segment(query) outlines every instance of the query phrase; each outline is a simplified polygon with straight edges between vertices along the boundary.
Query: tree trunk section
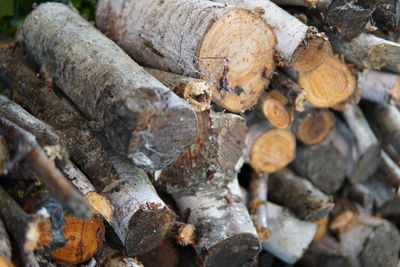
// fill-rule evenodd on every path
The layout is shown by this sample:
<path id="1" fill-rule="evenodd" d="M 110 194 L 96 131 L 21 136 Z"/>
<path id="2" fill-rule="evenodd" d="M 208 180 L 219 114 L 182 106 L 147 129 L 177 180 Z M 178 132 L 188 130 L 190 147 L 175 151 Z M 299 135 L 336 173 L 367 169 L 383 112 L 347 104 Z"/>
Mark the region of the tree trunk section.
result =
<path id="1" fill-rule="evenodd" d="M 267 195 L 268 191 L 267 188 L 268 178 L 268 174 L 259 175 L 253 174 L 250 181 L 250 187 L 249 189 L 250 193 L 250 197 L 248 207 L 249 205 L 249 211 L 253 221 L 253 223 L 257 231 L 259 240 L 262 242 L 267 239 L 271 236 L 271 231 L 269 227 L 267 222 L 268 218 L 267 213 L 268 215 L 267 206 Z"/>

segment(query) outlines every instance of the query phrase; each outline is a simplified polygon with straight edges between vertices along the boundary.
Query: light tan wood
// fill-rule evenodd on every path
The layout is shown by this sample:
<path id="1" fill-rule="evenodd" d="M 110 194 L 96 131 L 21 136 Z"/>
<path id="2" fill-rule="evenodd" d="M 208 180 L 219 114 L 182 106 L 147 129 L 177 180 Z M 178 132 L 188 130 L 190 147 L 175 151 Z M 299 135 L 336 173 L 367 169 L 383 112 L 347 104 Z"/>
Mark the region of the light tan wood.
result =
<path id="1" fill-rule="evenodd" d="M 289 100 L 281 93 L 277 90 L 271 90 L 261 101 L 261 109 L 264 116 L 272 125 L 278 128 L 288 128 L 291 124 L 293 120 L 294 114 L 294 107 L 290 105 Z"/>
<path id="2" fill-rule="evenodd" d="M 3 256 L 0 256 L 0 266 L 5 267 L 14 267 L 14 264 L 7 258 Z"/>
<path id="3" fill-rule="evenodd" d="M 110 223 L 112 222 L 113 208 L 111 205 L 109 200 L 104 196 L 94 191 L 93 191 L 84 195 L 84 197 L 92 208 L 98 213 L 103 216 L 106 221 Z"/>
<path id="4" fill-rule="evenodd" d="M 356 87 L 356 82 L 353 75 L 344 62 L 334 55 L 330 55 L 324 63 L 317 68 L 310 72 L 304 73 L 299 73 L 298 78 L 298 82 L 301 87 L 303 87 L 306 92 L 307 101 L 318 107 L 331 107 L 341 102 L 349 97 L 354 91 Z"/>
<path id="5" fill-rule="evenodd" d="M 328 229 L 329 217 L 330 216 L 326 216 L 314 222 L 317 226 L 317 229 L 313 239 L 313 241 L 318 241 L 322 239 L 325 235 Z"/>

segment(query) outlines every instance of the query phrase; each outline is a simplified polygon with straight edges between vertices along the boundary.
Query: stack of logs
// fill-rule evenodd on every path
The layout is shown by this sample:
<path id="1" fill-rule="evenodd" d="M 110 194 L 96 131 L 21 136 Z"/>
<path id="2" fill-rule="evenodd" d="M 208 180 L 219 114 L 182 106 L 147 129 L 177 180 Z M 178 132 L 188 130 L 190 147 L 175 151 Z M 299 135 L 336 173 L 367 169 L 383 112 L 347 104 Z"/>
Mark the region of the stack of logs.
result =
<path id="1" fill-rule="evenodd" d="M 399 262 L 400 240 L 400 69 L 400 52 L 397 1 L 291 0 L 176 0 L 100 0 L 96 12 L 96 27 L 86 21 L 73 7 L 58 3 L 47 3 L 37 6 L 26 19 L 14 42 L 0 46 L 0 80 L 3 86 L 0 102 L 0 169 L 2 176 L 0 190 L 0 266 L 51 266 L 79 264 L 91 266 L 290 266 L 396 266 Z"/>

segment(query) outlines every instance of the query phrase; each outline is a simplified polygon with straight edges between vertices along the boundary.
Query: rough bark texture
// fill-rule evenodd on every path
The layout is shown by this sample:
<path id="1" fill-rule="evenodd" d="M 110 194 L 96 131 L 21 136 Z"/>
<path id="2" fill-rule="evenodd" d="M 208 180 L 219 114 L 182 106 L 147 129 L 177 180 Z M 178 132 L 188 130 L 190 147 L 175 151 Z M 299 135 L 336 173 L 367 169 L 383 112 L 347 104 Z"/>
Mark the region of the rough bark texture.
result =
<path id="1" fill-rule="evenodd" d="M 310 8 L 314 8 L 318 5 L 330 6 L 331 0 L 274 0 L 273 2 L 279 5 L 301 6 L 304 6 Z"/>
<path id="2" fill-rule="evenodd" d="M 372 14 L 374 20 L 376 21 L 380 28 L 384 28 L 386 30 L 392 30 L 399 33 L 399 22 L 400 2 L 397 0 L 392 1 L 384 0 L 357 0 L 357 4 L 375 11 Z"/>
<path id="3" fill-rule="evenodd" d="M 2 135 L 0 135 L 0 173 L 2 174 L 7 171 L 6 170 L 7 163 L 9 162 L 10 158 L 9 150 L 7 142 L 4 136 Z"/>
<path id="4" fill-rule="evenodd" d="M 207 192 L 201 191 L 191 195 L 184 195 L 174 196 L 182 215 L 187 214 L 187 222 L 196 226 L 198 242 L 196 250 L 205 266 L 242 266 L 246 264 L 250 264 L 258 253 L 260 248 L 256 230 L 253 225 L 250 217 L 245 206 L 241 202 L 241 194 L 237 179 L 224 188 L 215 189 Z"/>
<path id="5" fill-rule="evenodd" d="M 182 266 L 180 262 L 180 257 L 178 249 L 174 245 L 172 239 L 165 239 L 159 246 L 153 250 L 144 254 L 138 256 L 138 259 L 146 266 L 169 267 L 175 267 Z"/>
<path id="6" fill-rule="evenodd" d="M 331 194 L 339 190 L 344 181 L 346 174 L 346 157 L 343 155 L 332 145 L 323 143 L 315 146 L 298 146 L 296 156 L 291 166 L 297 174 L 307 179 L 316 187 L 327 194 Z"/>
<path id="7" fill-rule="evenodd" d="M 396 107 L 391 105 L 385 106 L 375 103 L 369 103 L 362 106 L 368 120 L 377 136 L 381 142 L 384 149 L 392 158 L 396 162 L 400 162 L 400 112 Z"/>
<path id="8" fill-rule="evenodd" d="M 301 258 L 313 239 L 316 229 L 316 225 L 310 222 L 302 221 L 298 219 L 291 213 L 282 207 L 272 203 L 268 203 L 268 208 L 269 216 L 268 218 L 272 234 L 270 238 L 262 243 L 263 250 L 266 250 L 281 260 L 287 263 L 292 264 Z"/>
<path id="9" fill-rule="evenodd" d="M 357 157 L 357 163 L 351 174 L 348 179 L 354 183 L 362 181 L 366 179 L 376 171 L 379 166 L 381 153 L 380 146 L 376 138 L 364 116 L 361 110 L 358 106 L 351 106 L 343 112 L 343 115 L 347 124 L 357 140 L 353 148 L 353 152 Z"/>
<path id="10" fill-rule="evenodd" d="M 180 0 L 168 1 L 145 0 L 133 1 L 118 0 L 118 1 L 103 0 L 99 2 L 96 14 L 97 26 L 141 64 L 163 70 L 205 79 L 214 84 L 212 95 L 214 101 L 223 107 L 234 112 L 239 112 L 248 108 L 255 104 L 258 97 L 269 81 L 269 77 L 263 74 L 274 69 L 273 55 L 275 43 L 275 35 L 269 26 L 259 15 L 247 10 L 205 0 L 197 1 Z"/>
<path id="11" fill-rule="evenodd" d="M 306 93 L 306 97 L 307 101 L 317 107 L 331 107 L 341 102 L 349 97 L 354 91 L 356 87 L 356 82 L 353 75 L 344 62 L 334 55 L 329 55 L 326 61 L 317 68 L 312 71 L 305 73 L 299 73 L 298 78 L 298 82 L 301 87 L 303 87 Z"/>
<path id="12" fill-rule="evenodd" d="M 383 105 L 393 104 L 400 107 L 400 77 L 399 75 L 371 70 L 366 70 L 358 77 L 358 85 L 361 89 L 361 94 L 362 98 L 372 101 L 377 102 Z"/>
<path id="13" fill-rule="evenodd" d="M 5 228 L 4 224 L 1 219 L 0 222 L 0 262 L 1 266 L 8 267 L 12 267 L 14 266 L 11 261 L 12 253 L 11 243 L 10 242 L 9 237 Z"/>
<path id="14" fill-rule="evenodd" d="M 179 96 L 185 99 L 190 105 L 194 111 L 199 112 L 204 111 L 210 109 L 211 101 L 212 84 L 203 80 L 175 74 L 150 68 L 144 68 L 148 72 Z"/>
<path id="15" fill-rule="evenodd" d="M 274 129 L 264 120 L 256 116 L 249 116 L 247 122 L 249 129 L 246 139 L 246 153 L 245 158 L 256 172 L 261 173 L 268 173 L 277 171 L 283 168 L 294 159 L 296 152 L 296 141 L 294 135 L 289 130 L 283 129 Z"/>
<path id="16" fill-rule="evenodd" d="M 21 35 L 27 52 L 55 82 L 88 118 L 98 121 L 105 130 L 108 140 L 118 152 L 126 156 L 136 164 L 151 169 L 160 169 L 170 164 L 187 148 L 197 135 L 196 120 L 195 114 L 184 101 L 146 72 L 126 55 L 118 46 L 99 32 L 76 12 L 67 6 L 59 3 L 45 3 L 36 8 L 25 20 Z"/>
<path id="17" fill-rule="evenodd" d="M 334 205 L 332 197 L 325 194 L 315 187 L 307 180 L 297 176 L 293 172 L 288 169 L 285 169 L 270 175 L 268 183 L 268 194 L 273 202 L 291 209 L 295 213 L 298 218 L 305 220 L 311 220 L 311 221 L 319 219 L 327 215 L 332 209 Z"/>
<path id="18" fill-rule="evenodd" d="M 311 71 L 323 63 L 326 59 L 330 51 L 330 45 L 328 40 L 323 33 L 318 33 L 318 30 L 314 27 L 309 27 L 283 9 L 268 0 L 231 0 L 227 1 L 223 0 L 213 0 L 216 2 L 226 3 L 253 10 L 258 13 L 271 25 L 275 32 L 277 40 L 276 51 L 282 54 L 284 58 L 296 71 L 303 72 Z"/>
<path id="19" fill-rule="evenodd" d="M 267 187 L 268 179 L 268 174 L 258 175 L 254 174 L 251 178 L 249 192 L 250 190 L 249 207 L 249 211 L 253 221 L 253 223 L 257 231 L 259 240 L 262 242 L 267 239 L 271 236 L 271 231 L 269 227 L 267 222 L 268 218 L 267 213 L 268 213 L 267 208 L 267 195 L 268 191 Z"/>
<path id="20" fill-rule="evenodd" d="M 333 128 L 335 124 L 335 119 L 333 113 L 327 109 L 309 109 L 297 115 L 292 127 L 293 131 L 298 139 L 303 143 L 307 145 L 315 145 L 320 143 L 324 141 L 329 135 Z"/>
<path id="21" fill-rule="evenodd" d="M 207 191 L 207 189 L 222 187 L 231 181 L 241 166 L 244 149 L 244 141 L 247 130 L 244 119 L 240 116 L 228 113 L 206 112 L 198 113 L 198 120 L 199 134 L 196 140 L 186 152 L 174 163 L 161 171 L 155 173 L 155 181 L 162 186 L 170 193 L 179 194 L 199 191 Z"/>
<path id="22" fill-rule="evenodd" d="M 380 38 L 372 34 L 362 33 L 361 35 L 348 42 L 346 41 L 335 40 L 331 39 L 331 43 L 334 50 L 338 53 L 344 55 L 347 60 L 353 63 L 362 68 L 367 68 L 378 69 L 385 65 L 391 65 L 400 63 L 400 44 Z"/>

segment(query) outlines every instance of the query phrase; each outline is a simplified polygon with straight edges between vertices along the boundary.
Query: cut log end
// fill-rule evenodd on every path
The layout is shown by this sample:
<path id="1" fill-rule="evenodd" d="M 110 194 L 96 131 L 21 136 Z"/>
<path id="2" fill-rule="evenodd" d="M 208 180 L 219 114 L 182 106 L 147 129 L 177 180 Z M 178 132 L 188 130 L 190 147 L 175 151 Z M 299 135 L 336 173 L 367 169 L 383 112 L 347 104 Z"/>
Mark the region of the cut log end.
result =
<path id="1" fill-rule="evenodd" d="M 5 267 L 14 267 L 14 265 L 8 258 L 4 256 L 0 256 L 0 266 Z"/>
<path id="2" fill-rule="evenodd" d="M 258 137 L 254 143 L 250 152 L 250 164 L 257 172 L 262 173 L 267 173 L 274 172 L 286 166 L 295 157 L 296 149 L 296 143 L 294 135 L 290 131 L 282 129 L 271 129 L 266 132 Z"/>
<path id="3" fill-rule="evenodd" d="M 356 85 L 355 79 L 345 63 L 333 55 L 330 55 L 322 65 L 312 71 L 305 73 L 300 73 L 298 77 L 298 82 L 301 87 L 303 87 L 307 94 L 307 101 L 318 107 L 331 107 L 345 100 L 354 92 Z"/>
<path id="4" fill-rule="evenodd" d="M 335 122 L 333 114 L 328 110 L 313 110 L 312 112 L 306 113 L 304 117 L 300 119 L 296 126 L 295 132 L 300 141 L 308 145 L 314 145 L 320 143 L 327 138 L 333 127 Z"/>
<path id="5" fill-rule="evenodd" d="M 72 216 L 65 216 L 65 223 L 63 229 L 64 235 L 67 240 L 67 245 L 59 249 L 52 252 L 51 257 L 59 263 L 72 264 L 77 264 L 87 260 L 96 253 L 105 235 L 105 230 L 101 219 L 100 219 L 95 216 L 88 219 L 82 219 Z"/>
<path id="6" fill-rule="evenodd" d="M 394 86 L 392 88 L 389 93 L 389 103 L 390 103 L 397 106 L 398 107 L 400 107 L 400 76 L 396 81 Z"/>
<path id="7" fill-rule="evenodd" d="M 311 39 L 305 40 L 295 51 L 293 55 L 291 60 L 292 62 L 292 66 L 296 71 L 301 72 L 307 72 L 311 71 L 322 64 L 327 58 L 331 50 L 330 44 L 324 37 L 320 36 L 316 36 Z"/>
<path id="8" fill-rule="evenodd" d="M 289 106 L 288 100 L 278 91 L 274 90 L 266 97 L 262 101 L 262 111 L 265 118 L 267 118 L 270 123 L 274 126 L 278 128 L 288 128 L 291 124 L 293 120 L 293 110 Z"/>
<path id="9" fill-rule="evenodd" d="M 201 80 L 194 80 L 188 83 L 187 83 L 184 89 L 183 93 L 183 97 L 187 100 L 194 111 L 199 112 L 205 111 L 209 109 L 210 109 L 211 103 L 211 92 L 209 83 L 206 82 Z"/>
<path id="10" fill-rule="evenodd" d="M 371 175 L 376 171 L 380 163 L 381 150 L 379 144 L 375 143 L 376 144 L 371 144 L 365 151 L 362 155 L 360 160 L 357 163 L 356 167 L 355 167 L 353 172 L 349 178 L 350 181 L 354 183 L 360 182 L 364 180 Z"/>
<path id="11" fill-rule="evenodd" d="M 203 262 L 205 267 L 234 266 L 244 266 L 251 263 L 259 252 L 259 242 L 256 236 L 247 233 L 243 233 L 231 237 L 220 242 L 214 246 L 207 250 L 203 257 Z"/>
<path id="12" fill-rule="evenodd" d="M 107 222 L 111 223 L 112 219 L 113 208 L 112 207 L 108 199 L 105 197 L 93 191 L 88 193 L 84 196 L 87 201 L 92 208 L 97 212 L 102 215 Z"/>
<path id="13" fill-rule="evenodd" d="M 26 251 L 33 251 L 44 246 L 48 244 L 52 241 L 52 227 L 50 221 L 46 218 L 41 215 L 35 215 L 33 219 L 29 224 L 26 235 L 26 243 L 24 244 Z"/>
<path id="14" fill-rule="evenodd" d="M 256 224 L 253 226 L 255 226 L 258 236 L 259 240 L 262 241 L 266 240 L 271 237 L 271 233 L 272 234 L 270 229 L 265 227 L 261 225 Z"/>
<path id="15" fill-rule="evenodd" d="M 126 250 L 133 255 L 138 255 L 154 249 L 164 238 L 171 229 L 173 225 L 174 215 L 167 207 L 161 208 L 156 207 L 152 207 L 152 203 L 147 203 L 147 208 L 139 209 L 131 218 L 129 224 L 129 232 L 125 240 Z"/>
<path id="16" fill-rule="evenodd" d="M 249 108 L 255 104 L 262 91 L 269 83 L 270 76 L 265 73 L 271 73 L 274 68 L 274 63 L 273 56 L 276 40 L 273 32 L 269 25 L 256 14 L 248 10 L 240 8 L 233 8 L 221 18 L 212 24 L 202 41 L 197 53 L 199 60 L 197 68 L 200 70 L 200 75 L 203 79 L 211 81 L 214 85 L 212 92 L 212 96 L 214 101 L 223 107 L 233 112 L 240 112 Z"/>
<path id="17" fill-rule="evenodd" d="M 196 235 L 195 230 L 195 226 L 190 224 L 186 224 L 180 227 L 179 227 L 177 235 L 175 237 L 178 243 L 182 246 L 194 245 L 195 243 Z"/>

